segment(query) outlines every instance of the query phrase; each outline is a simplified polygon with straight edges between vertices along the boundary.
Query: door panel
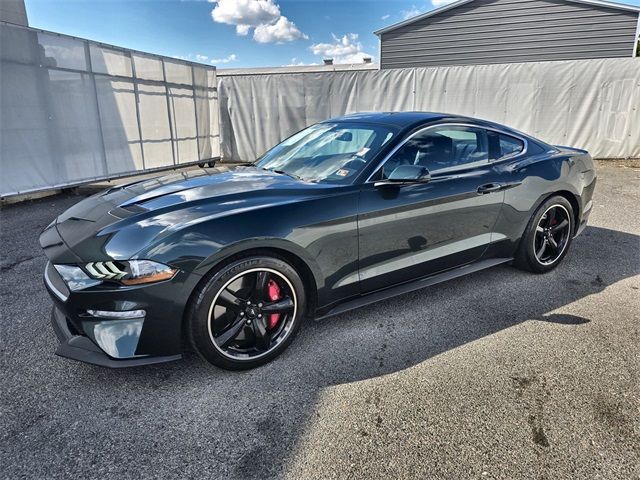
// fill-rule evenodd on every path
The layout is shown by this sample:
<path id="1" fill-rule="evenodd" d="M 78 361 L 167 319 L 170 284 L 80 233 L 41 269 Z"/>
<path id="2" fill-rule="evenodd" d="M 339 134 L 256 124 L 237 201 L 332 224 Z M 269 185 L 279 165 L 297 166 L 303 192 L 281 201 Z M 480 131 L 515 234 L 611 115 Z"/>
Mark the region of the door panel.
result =
<path id="1" fill-rule="evenodd" d="M 376 290 L 472 262 L 480 258 L 491 240 L 491 233 L 504 199 L 503 190 L 479 195 L 478 188 L 495 180 L 495 171 L 488 165 L 486 167 L 454 175 L 433 176 L 429 183 L 408 185 L 397 187 L 376 187 L 371 183 L 364 185 L 361 194 L 358 220 L 359 232 L 359 272 L 362 292 Z"/>

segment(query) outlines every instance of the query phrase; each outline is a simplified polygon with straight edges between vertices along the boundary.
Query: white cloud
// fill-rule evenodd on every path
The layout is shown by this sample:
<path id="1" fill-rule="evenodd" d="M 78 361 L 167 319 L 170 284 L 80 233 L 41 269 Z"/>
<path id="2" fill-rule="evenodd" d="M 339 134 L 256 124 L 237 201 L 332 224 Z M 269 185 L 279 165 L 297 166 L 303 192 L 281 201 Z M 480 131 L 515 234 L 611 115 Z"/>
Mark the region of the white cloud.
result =
<path id="1" fill-rule="evenodd" d="M 181 60 L 192 62 L 206 62 L 208 59 L 207 55 L 195 54 L 188 53 L 190 54 L 182 55 L 175 55 L 172 57 Z"/>
<path id="2" fill-rule="evenodd" d="M 233 62 L 237 61 L 237 55 L 232 53 L 226 57 L 222 58 L 210 58 L 209 56 L 201 54 L 190 54 L 177 56 L 173 56 L 173 58 L 188 61 L 195 62 L 199 62 L 203 63 L 208 61 L 212 64 L 224 64 Z"/>
<path id="3" fill-rule="evenodd" d="M 434 7 L 438 7 L 446 5 L 453 3 L 458 0 L 432 0 L 431 2 Z"/>
<path id="4" fill-rule="evenodd" d="M 363 51 L 363 46 L 358 40 L 358 34 L 350 33 L 340 37 L 333 35 L 334 43 L 323 43 L 313 44 L 310 48 L 314 55 L 318 55 L 324 58 L 333 58 L 335 64 L 362 63 L 364 57 L 369 57 L 373 58 L 373 56 Z"/>
<path id="5" fill-rule="evenodd" d="M 247 36 L 250 30 L 251 26 L 249 25 L 248 25 L 241 24 L 236 26 L 236 31 L 237 35 L 242 36 Z"/>
<path id="6" fill-rule="evenodd" d="M 298 66 L 313 66 L 320 65 L 317 63 L 313 63 L 315 62 L 309 63 L 305 63 L 304 61 L 300 61 L 295 57 L 291 59 L 291 63 L 283 66 L 289 67 Z"/>
<path id="7" fill-rule="evenodd" d="M 211 63 L 215 65 L 220 64 L 225 64 L 237 61 L 237 55 L 232 53 L 226 57 L 222 58 L 213 58 L 211 59 Z"/>
<path id="8" fill-rule="evenodd" d="M 226 57 L 222 58 L 213 58 L 211 59 L 211 63 L 215 65 L 220 64 L 225 64 L 237 61 L 237 55 L 232 53 Z"/>
<path id="9" fill-rule="evenodd" d="M 212 18 L 215 22 L 236 26 L 236 33 L 241 36 L 247 36 L 252 28 L 254 28 L 253 39 L 259 43 L 277 43 L 288 42 L 300 39 L 307 39 L 308 37 L 298 29 L 294 23 L 281 14 L 280 7 L 272 0 L 209 0 L 216 5 L 211 12 Z"/>
<path id="10" fill-rule="evenodd" d="M 409 18 L 414 17 L 423 12 L 414 5 L 410 8 L 410 9 L 401 11 L 401 15 L 405 20 Z M 434 1 L 443 1 L 441 0 L 431 0 Z"/>
<path id="11" fill-rule="evenodd" d="M 386 19 L 390 18 L 390 14 L 386 14 L 382 16 L 381 19 L 384 20 L 388 20 Z"/>
<path id="12" fill-rule="evenodd" d="M 304 34 L 285 16 L 281 16 L 274 24 L 265 24 L 257 26 L 255 29 L 253 37 L 256 42 L 261 43 L 279 43 L 288 42 L 300 39 L 308 39 L 308 36 Z"/>
<path id="13" fill-rule="evenodd" d="M 262 24 L 275 22 L 281 15 L 279 6 L 271 0 L 216 0 L 216 5 L 211 13 L 212 17 L 215 22 L 241 26 L 254 27 Z"/>

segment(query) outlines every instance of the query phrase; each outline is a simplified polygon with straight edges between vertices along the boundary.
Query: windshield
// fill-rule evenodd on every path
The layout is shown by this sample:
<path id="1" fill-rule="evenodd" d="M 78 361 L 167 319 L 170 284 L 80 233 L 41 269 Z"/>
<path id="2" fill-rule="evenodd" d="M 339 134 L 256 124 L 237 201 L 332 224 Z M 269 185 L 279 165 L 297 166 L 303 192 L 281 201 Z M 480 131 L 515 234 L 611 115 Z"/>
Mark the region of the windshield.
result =
<path id="1" fill-rule="evenodd" d="M 274 147 L 258 160 L 257 167 L 289 175 L 306 181 L 334 183 L 350 183 L 375 156 L 382 146 L 388 143 L 397 132 L 388 126 L 351 123 L 324 123 L 314 125 L 301 131 Z"/>

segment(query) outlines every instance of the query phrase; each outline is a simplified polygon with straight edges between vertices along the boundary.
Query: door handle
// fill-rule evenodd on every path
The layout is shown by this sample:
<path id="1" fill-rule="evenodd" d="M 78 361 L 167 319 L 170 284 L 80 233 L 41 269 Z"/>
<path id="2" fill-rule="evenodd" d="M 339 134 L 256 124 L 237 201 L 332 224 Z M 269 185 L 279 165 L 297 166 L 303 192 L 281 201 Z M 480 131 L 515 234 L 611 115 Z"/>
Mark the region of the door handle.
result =
<path id="1" fill-rule="evenodd" d="M 505 187 L 504 185 L 495 183 L 490 183 L 492 184 L 487 184 L 480 186 L 479 186 L 477 190 L 478 194 L 486 194 L 499 191 L 504 189 Z"/>

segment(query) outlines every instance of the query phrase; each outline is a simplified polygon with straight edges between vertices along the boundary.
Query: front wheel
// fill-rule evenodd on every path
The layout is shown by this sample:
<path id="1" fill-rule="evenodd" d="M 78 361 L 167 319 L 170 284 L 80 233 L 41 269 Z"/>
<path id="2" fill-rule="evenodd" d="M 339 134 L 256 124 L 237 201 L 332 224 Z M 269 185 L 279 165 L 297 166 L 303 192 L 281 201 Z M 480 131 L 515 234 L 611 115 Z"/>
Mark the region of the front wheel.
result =
<path id="1" fill-rule="evenodd" d="M 568 252 L 572 239 L 575 225 L 573 208 L 567 199 L 561 196 L 553 196 L 544 202 L 537 210 L 533 216 L 521 240 L 516 257 L 515 263 L 519 268 L 536 273 L 543 273 L 556 268 Z"/>
<path id="2" fill-rule="evenodd" d="M 252 256 L 233 261 L 210 275 L 194 294 L 187 319 L 187 328 L 192 345 L 203 358 L 218 367 L 234 370 L 250 369 L 268 362 L 280 354 L 289 345 L 300 326 L 306 307 L 306 297 L 303 282 L 294 268 L 282 259 L 268 256 Z"/>

